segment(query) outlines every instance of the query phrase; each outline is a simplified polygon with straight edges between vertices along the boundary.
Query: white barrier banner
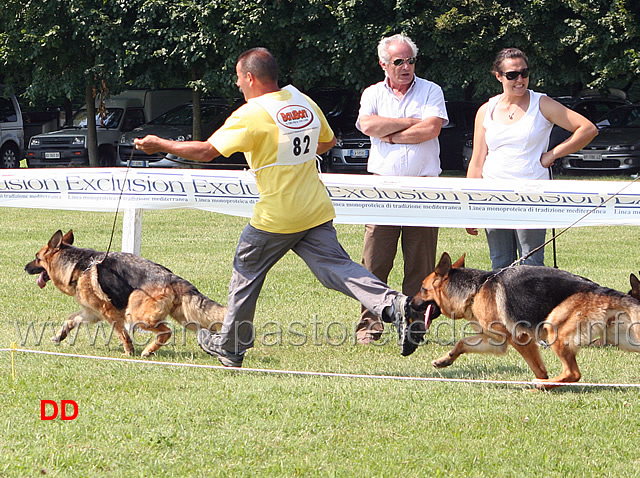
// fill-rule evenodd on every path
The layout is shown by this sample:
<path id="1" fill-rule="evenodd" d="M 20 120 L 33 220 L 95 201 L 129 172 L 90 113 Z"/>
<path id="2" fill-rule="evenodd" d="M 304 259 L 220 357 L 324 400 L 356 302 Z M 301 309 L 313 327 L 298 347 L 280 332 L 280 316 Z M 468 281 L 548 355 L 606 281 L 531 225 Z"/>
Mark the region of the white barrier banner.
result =
<path id="1" fill-rule="evenodd" d="M 494 181 L 479 179 L 445 178 L 386 177 L 367 175 L 325 174 L 321 177 L 336 208 L 336 223 L 417 225 L 454 227 L 541 228 L 564 227 L 579 221 L 577 225 L 640 225 L 640 182 L 558 180 L 550 181 Z M 22 169 L 0 170 L 0 206 L 95 211 L 110 211 L 130 209 L 194 208 L 249 218 L 259 195 L 255 179 L 248 171 L 181 169 L 72 168 L 68 169 Z"/>

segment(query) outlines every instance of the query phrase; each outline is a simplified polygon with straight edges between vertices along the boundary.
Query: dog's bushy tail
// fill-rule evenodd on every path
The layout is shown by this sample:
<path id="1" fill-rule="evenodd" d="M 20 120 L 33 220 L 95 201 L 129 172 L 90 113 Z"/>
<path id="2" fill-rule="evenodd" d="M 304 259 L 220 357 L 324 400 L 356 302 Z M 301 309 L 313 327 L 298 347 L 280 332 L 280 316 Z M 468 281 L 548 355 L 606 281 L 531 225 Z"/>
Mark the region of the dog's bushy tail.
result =
<path id="1" fill-rule="evenodd" d="M 627 310 L 627 317 L 621 331 L 624 335 L 621 340 L 620 349 L 636 352 L 640 352 L 640 308 L 635 301 L 630 304 Z"/>
<path id="2" fill-rule="evenodd" d="M 618 346 L 620 349 L 633 352 L 640 352 L 640 306 L 636 300 L 626 297 L 615 301 L 614 305 L 609 308 L 615 312 L 606 322 L 605 334 L 604 336 L 605 340 L 604 344 Z"/>
<path id="3" fill-rule="evenodd" d="M 182 304 L 181 306 L 183 318 L 175 318 L 183 325 L 190 330 L 196 330 L 200 328 L 205 328 L 211 331 L 216 331 L 220 329 L 228 308 L 210 299 L 194 287 L 182 296 Z"/>

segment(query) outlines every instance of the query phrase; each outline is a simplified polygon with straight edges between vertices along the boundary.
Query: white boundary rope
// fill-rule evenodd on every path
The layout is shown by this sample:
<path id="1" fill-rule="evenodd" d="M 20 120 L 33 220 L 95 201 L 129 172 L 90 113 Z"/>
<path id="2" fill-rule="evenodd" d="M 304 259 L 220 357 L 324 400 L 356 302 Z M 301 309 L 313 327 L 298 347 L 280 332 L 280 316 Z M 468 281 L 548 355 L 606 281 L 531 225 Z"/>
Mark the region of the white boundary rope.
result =
<path id="1" fill-rule="evenodd" d="M 541 384 L 540 382 L 528 381 L 493 380 L 475 379 L 462 379 L 439 377 L 426 377 L 404 376 L 380 375 L 303 371 L 268 369 L 246 368 L 235 368 L 213 365 L 180 363 L 134 359 L 95 356 L 14 348 L 1 348 L 0 352 L 19 352 L 64 357 L 81 358 L 106 361 L 152 365 L 220 370 L 233 372 L 275 374 L 284 375 L 344 378 L 409 381 L 426 382 L 437 382 L 510 385 L 523 385 L 538 388 Z M 569 387 L 630 388 L 640 388 L 640 384 L 610 383 L 594 383 L 582 382 L 570 383 L 544 382 L 544 385 L 555 385 Z"/>

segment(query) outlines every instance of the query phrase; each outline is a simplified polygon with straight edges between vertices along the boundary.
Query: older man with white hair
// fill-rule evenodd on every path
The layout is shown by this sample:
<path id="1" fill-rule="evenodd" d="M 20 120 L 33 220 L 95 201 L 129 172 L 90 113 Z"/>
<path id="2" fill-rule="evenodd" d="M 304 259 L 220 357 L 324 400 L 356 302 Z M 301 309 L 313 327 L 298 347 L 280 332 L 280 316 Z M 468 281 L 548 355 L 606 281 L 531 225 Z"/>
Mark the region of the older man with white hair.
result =
<path id="1" fill-rule="evenodd" d="M 439 154 L 440 150 L 438 138 L 441 128 L 449 122 L 442 90 L 436 83 L 415 76 L 418 48 L 410 38 L 400 33 L 383 39 L 378 44 L 379 63 L 385 74 L 385 79 L 369 87 L 362 94 L 358 119 L 355 126 L 371 138 L 372 145 L 368 162 L 368 171 L 374 174 L 389 176 L 439 176 L 441 171 Z M 364 266 L 385 283 L 392 269 L 400 237 L 404 261 L 403 293 L 413 297 L 419 290 L 422 280 L 434 270 L 438 229 L 433 227 L 367 225 L 365 231 L 363 261 Z M 357 327 L 358 343 L 366 344 L 379 339 L 384 328 L 379 318 L 362 307 L 362 315 Z"/>

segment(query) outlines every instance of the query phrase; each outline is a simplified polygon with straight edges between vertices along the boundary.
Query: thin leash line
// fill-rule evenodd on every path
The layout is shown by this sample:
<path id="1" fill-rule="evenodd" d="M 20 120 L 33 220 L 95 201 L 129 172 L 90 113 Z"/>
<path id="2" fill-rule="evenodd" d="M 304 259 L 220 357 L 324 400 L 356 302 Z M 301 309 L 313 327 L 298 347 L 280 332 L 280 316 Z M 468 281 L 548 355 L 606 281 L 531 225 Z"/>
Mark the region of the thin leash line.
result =
<path id="1" fill-rule="evenodd" d="M 104 256 L 100 262 L 103 262 L 107 257 L 109 253 L 111 248 L 116 226 L 121 200 L 126 182 L 127 177 L 131 166 L 131 162 L 135 148 L 131 152 L 130 158 L 127 162 L 127 167 L 125 171 L 125 175 L 120 190 L 117 203 L 116 210 L 114 216 L 114 220 L 112 225 L 112 229 L 108 246 Z"/>
<path id="2" fill-rule="evenodd" d="M 555 238 L 556 233 L 556 229 L 552 227 L 552 240 L 553 246 L 552 250 L 553 254 L 553 260 L 554 268 L 558 269 L 557 260 L 557 246 Z M 550 180 L 553 180 L 553 173 L 551 165 L 548 169 L 549 177 Z"/>
<path id="3" fill-rule="evenodd" d="M 640 388 L 640 384 L 572 382 L 568 383 L 562 382 L 544 382 L 476 379 L 462 379 L 439 377 L 425 377 L 343 373 L 287 370 L 248 368 L 238 368 L 201 364 L 192 364 L 176 362 L 170 362 L 110 357 L 103 357 L 79 354 L 74 354 L 26 349 L 20 349 L 0 348 L 0 352 L 18 352 L 65 357 L 137 364 L 218 370 L 241 373 L 258 373 L 284 375 L 322 377 L 407 381 L 481 384 L 518 385 L 537 387 L 544 385 L 553 385 L 575 387 L 623 388 Z"/>
<path id="4" fill-rule="evenodd" d="M 566 232 L 598 209 L 603 206 L 611 200 L 619 195 L 626 189 L 634 183 L 640 179 L 640 175 L 633 180 L 629 182 L 617 192 L 610 196 L 604 201 L 593 208 L 557 234 L 540 246 L 529 252 L 525 257 L 518 260 L 513 263 L 515 264 L 521 262 L 540 249 L 547 245 L 553 240 Z"/>
<path id="5" fill-rule="evenodd" d="M 501 269 L 497 272 L 487 278 L 486 282 L 495 277 L 504 271 L 510 269 L 519 265 L 536 252 L 541 249 L 572 228 L 581 221 L 614 198 L 621 194 L 622 192 L 640 179 L 640 174 L 638 177 L 628 183 L 619 190 L 610 196 L 604 201 L 596 206 L 558 233 L 554 235 L 548 240 L 541 245 L 532 250 L 524 256 L 516 260 L 508 266 Z"/>

